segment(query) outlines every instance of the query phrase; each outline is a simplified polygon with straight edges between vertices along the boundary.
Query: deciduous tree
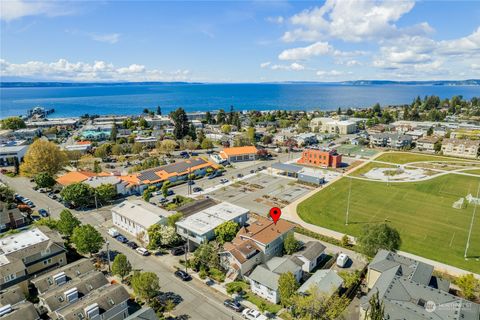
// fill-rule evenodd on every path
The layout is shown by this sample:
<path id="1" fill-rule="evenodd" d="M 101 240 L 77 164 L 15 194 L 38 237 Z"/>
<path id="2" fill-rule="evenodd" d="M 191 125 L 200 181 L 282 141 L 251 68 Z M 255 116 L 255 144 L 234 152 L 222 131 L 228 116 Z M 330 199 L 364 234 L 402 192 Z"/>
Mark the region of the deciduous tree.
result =
<path id="1" fill-rule="evenodd" d="M 72 214 L 69 210 L 65 209 L 60 212 L 60 218 L 58 222 L 58 230 L 64 235 L 68 237 L 71 237 L 75 228 L 81 225 L 81 223 L 79 219 L 78 219 L 74 216 Z"/>
<path id="2" fill-rule="evenodd" d="M 142 300 L 149 301 L 157 295 L 160 288 L 158 276 L 152 272 L 135 272 L 132 277 L 131 284 L 133 289 L 136 296 Z"/>
<path id="3" fill-rule="evenodd" d="M 295 295 L 297 288 L 298 290 L 299 285 L 295 277 L 292 272 L 287 272 L 281 274 L 278 280 L 278 288 L 280 297 L 280 301 L 283 306 L 288 306 L 291 302 L 291 298 Z"/>
<path id="4" fill-rule="evenodd" d="M 396 229 L 390 226 L 385 223 L 381 224 L 371 225 L 366 226 L 358 238 L 358 243 L 364 254 L 372 257 L 376 254 L 379 249 L 383 249 L 392 251 L 396 251 L 400 247 L 401 243 L 400 235 Z"/>
<path id="5" fill-rule="evenodd" d="M 72 203 L 76 206 L 83 207 L 93 204 L 95 200 L 95 190 L 87 184 L 81 183 L 75 183 L 64 187 L 60 194 L 61 194 L 63 200 L 67 202 Z"/>
<path id="6" fill-rule="evenodd" d="M 117 255 L 116 255 L 112 264 L 112 273 L 116 275 L 119 275 L 122 279 L 122 280 L 131 272 L 132 268 L 132 267 L 126 256 L 123 254 L 119 254 Z"/>
<path id="7" fill-rule="evenodd" d="M 35 182 L 39 188 L 50 188 L 54 186 L 56 182 L 52 175 L 50 173 L 46 172 L 41 172 L 43 173 L 40 173 L 35 176 Z"/>
<path id="8" fill-rule="evenodd" d="M 226 221 L 221 224 L 214 229 L 215 237 L 216 235 L 216 240 L 221 244 L 231 241 L 234 239 L 238 231 L 239 227 L 238 223 L 237 223 L 233 221 Z"/>
<path id="9" fill-rule="evenodd" d="M 104 243 L 104 238 L 101 236 L 100 232 L 95 229 L 92 225 L 86 224 L 88 225 L 82 225 L 75 228 L 72 235 L 71 240 L 76 247 L 77 251 L 83 254 L 90 254 L 98 252 L 102 247 Z"/>
<path id="10" fill-rule="evenodd" d="M 24 158 L 24 161 L 20 167 L 21 174 L 31 177 L 44 172 L 53 175 L 60 171 L 67 162 L 67 158 L 65 152 L 60 150 L 56 144 L 42 139 L 37 139 L 29 148 Z"/>
<path id="11" fill-rule="evenodd" d="M 293 231 L 287 235 L 287 236 L 284 240 L 284 249 L 286 254 L 290 255 L 296 252 L 300 249 L 300 243 L 299 241 L 295 239 Z"/>
<path id="12" fill-rule="evenodd" d="M 3 129 L 5 129 L 16 130 L 24 128 L 26 128 L 26 125 L 24 121 L 19 117 L 8 117 L 0 121 L 1 127 Z"/>
<path id="13" fill-rule="evenodd" d="M 476 279 L 473 274 L 469 273 L 471 274 L 466 274 L 458 278 L 455 283 L 456 283 L 461 290 L 463 295 L 466 299 L 472 300 L 479 297 L 480 287 L 480 280 Z"/>

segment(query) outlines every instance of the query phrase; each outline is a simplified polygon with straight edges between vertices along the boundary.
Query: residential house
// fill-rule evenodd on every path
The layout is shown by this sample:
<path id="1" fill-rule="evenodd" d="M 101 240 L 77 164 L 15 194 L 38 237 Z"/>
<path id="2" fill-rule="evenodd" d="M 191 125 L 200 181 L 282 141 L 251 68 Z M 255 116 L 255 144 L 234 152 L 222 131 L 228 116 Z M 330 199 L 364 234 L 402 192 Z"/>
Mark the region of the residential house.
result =
<path id="1" fill-rule="evenodd" d="M 294 138 L 297 143 L 297 145 L 306 146 L 318 143 L 318 141 L 317 137 L 315 133 L 303 133 L 294 137 Z"/>
<path id="2" fill-rule="evenodd" d="M 25 300 L 25 294 L 22 289 L 18 286 L 14 286 L 4 291 L 0 291 L 0 319 L 3 320 L 36 320 L 41 319 L 35 308 L 33 304 Z"/>
<path id="3" fill-rule="evenodd" d="M 96 188 L 103 184 L 115 186 L 116 194 L 124 196 L 132 193 L 132 189 L 129 187 L 129 183 L 120 179 L 120 177 L 111 175 L 107 176 L 103 175 L 101 176 L 96 176 L 90 177 L 82 182 L 86 184 L 93 188 Z"/>
<path id="4" fill-rule="evenodd" d="M 168 211 L 141 200 L 126 200 L 111 209 L 112 215 L 112 221 L 114 225 L 127 232 L 137 238 L 141 238 L 144 243 L 149 243 L 148 230 L 150 227 L 156 224 L 161 224 L 166 225 L 168 221 L 168 217 L 174 213 L 169 211 Z"/>
<path id="5" fill-rule="evenodd" d="M 244 146 L 242 147 L 237 147 L 225 148 L 220 152 L 220 156 L 225 160 L 229 162 L 250 161 L 258 159 L 258 153 L 257 155 L 258 149 L 254 146 Z"/>
<path id="6" fill-rule="evenodd" d="M 412 137 L 408 135 L 403 134 L 389 133 L 380 133 L 378 134 L 372 134 L 370 137 L 370 142 L 372 146 L 379 147 L 387 147 L 397 149 L 408 147 L 412 144 Z"/>
<path id="7" fill-rule="evenodd" d="M 305 243 L 304 247 L 299 251 L 292 255 L 303 261 L 302 270 L 306 272 L 310 272 L 315 269 L 324 257 L 326 247 L 318 241 L 310 241 Z"/>
<path id="8" fill-rule="evenodd" d="M 94 265 L 87 259 L 83 258 L 76 261 L 58 268 L 51 271 L 35 277 L 30 280 L 30 282 L 37 290 L 40 295 L 50 290 L 54 290 L 60 286 L 68 282 L 83 276 L 95 270 Z"/>
<path id="9" fill-rule="evenodd" d="M 142 308 L 135 312 L 131 314 L 126 318 L 123 320 L 159 320 L 154 310 L 150 307 L 142 307 Z"/>
<path id="10" fill-rule="evenodd" d="M 20 285 L 25 291 L 28 280 L 35 275 L 66 264 L 66 251 L 63 240 L 58 233 L 44 226 L 40 226 L 14 234 L 6 236 L 0 239 L 0 290 L 10 287 L 16 284 Z"/>
<path id="11" fill-rule="evenodd" d="M 449 294 L 449 282 L 433 276 L 433 266 L 381 249 L 369 265 L 366 279 L 368 294 L 360 300 L 360 319 L 366 319 L 365 315 L 370 305 L 368 300 L 376 293 L 384 307 L 384 319 L 403 319 L 416 320 L 429 319 L 448 320 L 452 319 L 475 320 L 480 319 L 480 305 Z"/>
<path id="12" fill-rule="evenodd" d="M 314 290 L 321 295 L 326 297 L 330 297 L 334 293 L 338 291 L 342 286 L 344 282 L 342 278 L 338 275 L 336 271 L 332 269 L 322 269 L 317 271 L 304 283 L 300 287 L 297 292 L 304 294 L 308 294 L 309 290 Z"/>
<path id="13" fill-rule="evenodd" d="M 455 139 L 444 139 L 442 142 L 442 147 L 441 149 L 444 155 L 457 157 L 468 158 L 477 158 L 480 145 L 480 140 Z"/>
<path id="14" fill-rule="evenodd" d="M 420 151 L 424 152 L 435 153 L 435 145 L 439 140 L 439 138 L 435 136 L 424 136 L 426 137 L 419 138 L 416 142 L 416 148 Z"/>
<path id="15" fill-rule="evenodd" d="M 269 301 L 276 304 L 280 301 L 278 282 L 281 274 L 291 272 L 299 283 L 303 275 L 301 267 L 303 263 L 298 258 L 290 256 L 284 256 L 282 257 L 274 257 L 264 263 L 265 264 L 258 265 L 248 277 L 248 278 L 252 292 Z"/>
<path id="16" fill-rule="evenodd" d="M 128 301 L 130 296 L 126 289 L 121 285 L 117 284 L 113 284 L 104 286 L 73 302 L 55 311 L 52 317 L 53 318 L 64 320 L 76 320 L 80 319 L 99 320 L 122 320 L 128 317 Z"/>
<path id="17" fill-rule="evenodd" d="M 239 224 L 240 227 L 243 227 L 248 219 L 249 210 L 227 202 L 223 202 L 205 209 L 176 222 L 177 233 L 182 237 L 187 240 L 190 246 L 194 248 L 201 244 L 214 239 L 215 237 L 214 229 L 223 223 L 229 221 L 233 221 Z"/>
<path id="18" fill-rule="evenodd" d="M 222 266 L 227 272 L 227 276 L 234 279 L 239 276 L 243 276 L 250 273 L 253 268 L 259 264 L 264 263 L 273 257 L 282 255 L 283 251 L 283 243 L 287 235 L 294 232 L 294 225 L 286 220 L 279 220 L 276 224 L 272 221 L 261 216 L 250 219 L 248 224 L 241 228 L 233 240 L 224 244 L 223 249 L 220 253 L 220 262 Z"/>
<path id="19" fill-rule="evenodd" d="M 314 147 L 310 146 L 312 147 L 305 148 L 300 159 L 296 163 L 325 167 L 330 167 L 337 168 L 341 166 L 342 162 L 342 155 L 338 154 L 336 150 L 328 148 L 322 147 Z"/>
<path id="20" fill-rule="evenodd" d="M 0 233 L 13 229 L 16 229 L 28 225 L 28 216 L 26 213 L 22 212 L 16 207 L 9 208 L 8 204 L 0 202 Z"/>

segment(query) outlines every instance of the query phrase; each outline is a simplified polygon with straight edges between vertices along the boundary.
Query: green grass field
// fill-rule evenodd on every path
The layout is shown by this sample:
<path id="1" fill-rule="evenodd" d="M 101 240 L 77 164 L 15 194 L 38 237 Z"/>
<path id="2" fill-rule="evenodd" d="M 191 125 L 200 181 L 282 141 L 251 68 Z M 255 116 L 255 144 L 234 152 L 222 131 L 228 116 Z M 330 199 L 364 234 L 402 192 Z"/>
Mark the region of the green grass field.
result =
<path id="1" fill-rule="evenodd" d="M 475 260 L 480 258 L 480 207 L 477 213 L 468 254 L 472 258 L 467 261 L 463 258 L 465 246 L 474 206 L 469 204 L 465 209 L 455 209 L 451 207 L 454 202 L 470 193 L 475 195 L 480 182 L 480 178 L 450 174 L 422 182 L 402 183 L 390 183 L 366 181 L 355 179 L 351 179 L 352 186 L 349 221 L 349 225 L 345 226 L 345 217 L 350 178 L 343 178 L 322 190 L 300 204 L 298 210 L 300 217 L 307 222 L 358 237 L 364 225 L 374 223 L 381 223 L 386 220 L 400 232 L 402 240 L 401 250 L 475 272 L 480 274 L 480 262 Z M 402 159 L 409 159 L 404 162 L 418 161 L 419 155 L 402 154 Z M 391 157 L 395 161 L 399 158 Z"/>
<path id="2" fill-rule="evenodd" d="M 473 160 L 453 158 L 454 157 L 448 157 L 422 154 L 397 152 L 391 152 L 389 153 L 385 153 L 377 157 L 375 160 L 379 161 L 388 162 L 399 164 L 403 164 L 412 162 L 427 161 L 441 161 L 464 162 L 472 162 Z"/>

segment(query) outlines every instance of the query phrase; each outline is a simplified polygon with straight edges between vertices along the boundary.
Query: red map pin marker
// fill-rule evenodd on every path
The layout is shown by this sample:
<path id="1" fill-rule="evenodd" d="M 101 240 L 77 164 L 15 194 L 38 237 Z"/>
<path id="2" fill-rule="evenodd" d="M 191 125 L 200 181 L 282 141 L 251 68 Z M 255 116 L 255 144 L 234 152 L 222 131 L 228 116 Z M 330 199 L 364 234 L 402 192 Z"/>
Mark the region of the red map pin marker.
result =
<path id="1" fill-rule="evenodd" d="M 276 207 L 274 207 L 270 209 L 269 214 L 272 219 L 274 222 L 276 224 L 278 220 L 279 220 L 282 213 L 280 208 Z"/>

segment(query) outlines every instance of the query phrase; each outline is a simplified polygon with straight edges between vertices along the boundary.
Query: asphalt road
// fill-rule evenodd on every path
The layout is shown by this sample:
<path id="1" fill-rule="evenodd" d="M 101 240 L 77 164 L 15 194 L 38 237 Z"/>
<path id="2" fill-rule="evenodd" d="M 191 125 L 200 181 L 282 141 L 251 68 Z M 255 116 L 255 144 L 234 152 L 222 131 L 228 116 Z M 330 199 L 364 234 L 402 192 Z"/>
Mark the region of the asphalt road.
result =
<path id="1" fill-rule="evenodd" d="M 110 243 L 110 249 L 120 252 L 126 255 L 134 268 L 154 272 L 159 276 L 161 289 L 163 291 L 170 291 L 180 295 L 184 299 L 176 308 L 173 313 L 177 315 L 187 315 L 192 319 L 206 320 L 217 319 L 231 320 L 232 319 L 243 319 L 240 315 L 223 306 L 223 301 L 228 297 L 208 287 L 196 279 L 188 282 L 182 282 L 174 276 L 172 267 L 162 261 L 162 257 L 153 256 L 145 257 L 141 256 L 131 249 L 107 236 L 107 231 L 103 224 L 111 219 L 111 214 L 108 206 L 98 210 L 82 211 L 78 211 L 72 210 L 82 222 L 96 226 L 98 229 Z M 48 209 L 53 218 L 58 218 L 60 211 L 64 209 L 63 205 L 32 189 L 32 185 L 27 178 L 11 178 L 0 174 L 0 180 L 7 184 L 18 193 L 31 199 L 36 205 L 36 209 L 43 208 Z"/>

